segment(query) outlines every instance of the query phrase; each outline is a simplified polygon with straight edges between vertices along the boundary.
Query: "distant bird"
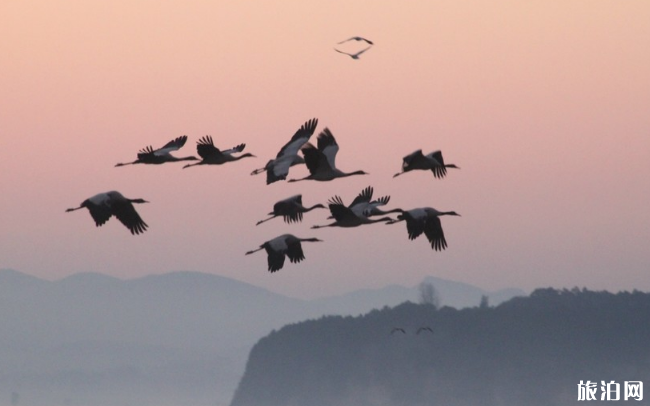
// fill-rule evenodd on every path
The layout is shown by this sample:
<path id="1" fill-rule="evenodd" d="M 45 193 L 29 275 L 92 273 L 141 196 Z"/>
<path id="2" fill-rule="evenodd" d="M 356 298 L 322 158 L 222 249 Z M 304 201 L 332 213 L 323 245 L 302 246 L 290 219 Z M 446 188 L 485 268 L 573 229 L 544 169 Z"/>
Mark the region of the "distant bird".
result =
<path id="1" fill-rule="evenodd" d="M 440 150 L 436 151 L 426 155 L 423 155 L 422 150 L 420 149 L 403 158 L 402 171 L 393 176 L 396 177 L 407 172 L 414 170 L 431 170 L 435 178 L 443 178 L 447 173 L 446 168 L 454 168 L 461 169 L 454 164 L 445 164 Z"/>
<path id="2" fill-rule="evenodd" d="M 445 215 L 461 216 L 454 211 L 442 212 L 435 209 L 427 207 L 409 210 L 403 210 L 401 214 L 397 216 L 397 220 L 392 220 L 386 224 L 393 224 L 402 221 L 406 221 L 407 230 L 410 240 L 414 240 L 424 232 L 431 245 L 431 248 L 437 251 L 443 250 L 447 247 L 447 243 L 444 234 L 439 217 Z"/>
<path id="3" fill-rule="evenodd" d="M 366 224 L 371 224 L 373 223 L 395 221 L 389 217 L 384 217 L 377 219 L 370 219 L 367 214 L 362 213 L 361 210 L 355 211 L 351 208 L 345 206 L 340 196 L 335 196 L 329 200 L 329 208 L 333 218 L 335 219 L 335 222 L 325 225 L 315 225 L 310 228 L 315 229 L 329 227 L 337 227 L 348 228 L 355 227 Z"/>
<path id="4" fill-rule="evenodd" d="M 368 174 L 361 170 L 349 173 L 345 173 L 335 167 L 335 160 L 339 147 L 334 137 L 329 129 L 325 128 L 318 136 L 317 141 L 317 148 L 308 142 L 301 149 L 304 156 L 305 162 L 310 173 L 307 177 L 299 179 L 291 179 L 287 182 L 294 182 L 304 180 L 329 181 L 338 178 L 366 174 Z"/>
<path id="5" fill-rule="evenodd" d="M 359 194 L 348 207 L 357 215 L 363 215 L 367 217 L 379 215 L 383 215 L 395 212 L 402 212 L 402 209 L 395 209 L 384 211 L 377 207 L 386 205 L 390 201 L 390 196 L 384 196 L 375 200 L 372 200 L 373 192 L 374 191 L 372 186 L 368 186 L 359 193 Z M 328 219 L 334 218 L 333 216 L 329 216 Z"/>
<path id="6" fill-rule="evenodd" d="M 344 43 L 352 40 L 357 41 L 364 41 L 370 45 L 374 45 L 375 44 L 371 41 L 362 37 L 356 36 L 354 36 L 347 39 L 337 43 L 339 44 L 343 44 Z"/>
<path id="7" fill-rule="evenodd" d="M 391 334 L 393 334 L 397 332 L 402 332 L 400 333 L 406 334 L 406 331 L 402 328 L 396 327 L 391 330 Z"/>
<path id="8" fill-rule="evenodd" d="M 257 249 L 246 252 L 245 256 L 264 249 L 266 250 L 268 257 L 268 270 L 273 273 L 283 268 L 286 254 L 291 263 L 300 263 L 305 257 L 301 246 L 301 242 L 321 242 L 322 240 L 315 238 L 299 238 L 290 234 L 284 234 L 265 242 Z"/>
<path id="9" fill-rule="evenodd" d="M 424 331 L 430 331 L 428 332 L 433 333 L 433 330 L 429 327 L 421 327 L 417 330 L 416 335 L 419 334 Z"/>
<path id="10" fill-rule="evenodd" d="M 120 193 L 116 191 L 105 192 L 98 194 L 83 201 L 79 207 L 66 209 L 66 213 L 84 208 L 88 209 L 92 217 L 95 221 L 97 227 L 101 226 L 109 220 L 113 215 L 130 230 L 131 234 L 139 234 L 145 232 L 148 226 L 142 219 L 133 207 L 133 203 L 147 203 L 149 202 L 141 198 L 135 199 L 129 199 L 125 197 Z"/>
<path id="11" fill-rule="evenodd" d="M 140 150 L 135 161 L 126 163 L 119 163 L 115 165 L 117 167 L 134 164 L 160 164 L 168 162 L 186 161 L 193 160 L 198 160 L 198 158 L 191 156 L 180 158 L 171 155 L 170 152 L 176 151 L 183 147 L 187 140 L 187 136 L 183 135 L 169 142 L 162 147 L 155 150 L 150 146 L 148 146 Z"/>
<path id="12" fill-rule="evenodd" d="M 324 204 L 317 204 L 307 208 L 302 205 L 302 195 L 295 195 L 277 202 L 273 205 L 273 211 L 268 214 L 272 217 L 258 221 L 256 225 L 263 223 L 276 217 L 283 216 L 286 223 L 301 222 L 303 218 L 303 214 L 317 208 L 325 208 Z"/>
<path id="13" fill-rule="evenodd" d="M 192 166 L 209 164 L 210 165 L 220 165 L 229 162 L 238 160 L 247 157 L 255 157 L 255 155 L 248 153 L 243 154 L 239 156 L 233 156 L 232 153 L 242 152 L 246 145 L 242 143 L 230 149 L 222 151 L 215 147 L 211 136 L 205 136 L 197 142 L 197 152 L 202 159 L 201 161 L 194 164 L 190 164 L 183 166 L 183 169 Z"/>
<path id="14" fill-rule="evenodd" d="M 281 180 L 285 180 L 288 174 L 290 167 L 296 165 L 305 163 L 304 159 L 298 155 L 300 148 L 307 142 L 314 132 L 318 123 L 318 119 L 314 118 L 304 123 L 300 128 L 293 136 L 290 141 L 283 146 L 275 158 L 268 161 L 264 168 L 260 168 L 253 171 L 250 175 L 255 175 L 265 171 L 267 172 L 267 178 L 266 183 L 269 184 Z"/>
<path id="15" fill-rule="evenodd" d="M 353 54 L 339 50 L 335 48 L 333 49 L 336 51 L 343 54 L 350 56 L 352 59 L 357 60 L 358 60 L 361 55 L 372 47 L 372 45 L 365 48 L 360 51 Z"/>

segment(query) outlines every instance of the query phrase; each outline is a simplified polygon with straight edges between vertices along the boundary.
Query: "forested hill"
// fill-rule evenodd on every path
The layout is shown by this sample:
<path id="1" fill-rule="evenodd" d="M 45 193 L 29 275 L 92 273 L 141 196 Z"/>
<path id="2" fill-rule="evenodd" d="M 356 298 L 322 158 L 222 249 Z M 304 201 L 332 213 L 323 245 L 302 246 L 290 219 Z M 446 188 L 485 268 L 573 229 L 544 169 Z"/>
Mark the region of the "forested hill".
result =
<path id="1" fill-rule="evenodd" d="M 230 406 L 281 406 L 448 405 L 538 405 L 542 406 L 574 404 L 578 398 L 578 382 L 590 380 L 598 382 L 597 397 L 600 402 L 600 381 L 620 383 L 622 402 L 624 381 L 644 381 L 646 389 L 650 388 L 650 294 L 638 292 L 609 293 L 580 290 L 538 289 L 528 297 L 515 298 L 494 308 L 486 306 L 459 310 L 447 307 L 437 310 L 432 305 L 418 305 L 408 302 L 395 307 L 376 310 L 360 317 L 326 317 L 287 326 L 263 338 L 252 349 L 245 373 Z M 416 334 L 421 327 L 430 327 L 432 331 L 422 330 Z"/>

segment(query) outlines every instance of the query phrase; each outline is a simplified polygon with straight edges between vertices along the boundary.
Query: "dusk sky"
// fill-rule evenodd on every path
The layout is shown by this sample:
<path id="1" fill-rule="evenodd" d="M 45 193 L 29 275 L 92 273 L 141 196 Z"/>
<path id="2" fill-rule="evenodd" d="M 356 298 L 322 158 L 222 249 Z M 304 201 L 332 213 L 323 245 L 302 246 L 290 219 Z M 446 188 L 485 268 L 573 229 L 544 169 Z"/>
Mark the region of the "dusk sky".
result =
<path id="1" fill-rule="evenodd" d="M 82 272 L 99 272 L 125 279 L 180 270 L 200 271 L 233 278 L 296 297 L 309 298 L 392 284 L 415 285 L 428 275 L 473 284 L 483 288 L 583 287 L 612 290 L 650 290 L 650 4 L 645 0 L 605 0 L 267 1 L 39 1 L 0 2 L 0 266 L 51 280 Z M 314 224 L 328 224 L 326 209 L 306 213 L 303 223 L 288 225 L 278 219 L 256 226 L 280 199 L 301 193 L 306 206 L 321 203 L 338 194 L 348 204 L 365 186 L 374 186 L 376 196 L 391 195 L 390 208 L 430 207 L 457 211 L 462 216 L 441 218 L 449 248 L 433 252 L 424 236 L 409 242 L 404 224 L 375 224 L 352 229 L 309 229 Z M 328 126 L 340 146 L 336 164 L 342 171 L 364 170 L 370 174 L 331 181 L 265 184 L 264 176 L 250 176 L 251 171 L 264 165 L 306 120 L 319 118 L 317 133 Z M 196 140 L 208 134 L 222 150 L 246 142 L 246 151 L 258 156 L 223 165 L 182 169 L 182 163 L 114 167 L 115 163 L 135 160 L 138 150 L 150 145 L 156 148 L 185 133 L 190 139 L 177 156 L 196 155 Z M 86 210 L 64 213 L 92 195 L 111 190 L 152 202 L 135 206 L 150 230 L 135 237 L 114 218 L 98 229 Z M 269 274 L 265 254 L 243 255 L 265 241 L 284 233 L 321 238 L 325 242 L 303 244 L 306 260 Z M 402 157 L 420 148 L 426 153 L 441 149 L 447 162 L 460 166 L 441 181 L 423 170 L 392 178 L 401 169 Z M 376 44 L 357 61 L 334 51 L 337 42 L 360 34 Z M 289 179 L 308 175 L 305 166 L 291 169 Z M 350 41 L 339 49 L 351 51 L 363 46 Z"/>

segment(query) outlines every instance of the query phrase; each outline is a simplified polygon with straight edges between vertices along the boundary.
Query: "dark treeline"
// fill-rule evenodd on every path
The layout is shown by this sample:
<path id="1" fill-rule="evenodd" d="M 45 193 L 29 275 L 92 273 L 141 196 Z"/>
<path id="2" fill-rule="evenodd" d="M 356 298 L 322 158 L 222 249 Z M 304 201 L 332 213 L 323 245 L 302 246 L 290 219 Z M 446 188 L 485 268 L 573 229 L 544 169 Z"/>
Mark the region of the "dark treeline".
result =
<path id="1" fill-rule="evenodd" d="M 598 401 L 600 401 L 600 381 L 643 381 L 650 384 L 650 294 L 638 292 L 607 293 L 575 289 L 569 290 L 538 289 L 528 297 L 515 298 L 496 307 L 483 306 L 458 310 L 447 307 L 437 309 L 431 305 L 419 305 L 408 302 L 395 307 L 376 310 L 360 317 L 326 317 L 287 326 L 259 341 L 251 351 L 245 374 L 232 401 L 232 406 L 351 405 L 355 406 L 372 405 L 562 405 L 576 402 L 578 398 L 578 383 L 582 380 L 598 381 Z M 415 334 L 420 327 L 430 327 L 432 331 L 422 330 Z M 401 327 L 406 333 L 392 330 Z"/>

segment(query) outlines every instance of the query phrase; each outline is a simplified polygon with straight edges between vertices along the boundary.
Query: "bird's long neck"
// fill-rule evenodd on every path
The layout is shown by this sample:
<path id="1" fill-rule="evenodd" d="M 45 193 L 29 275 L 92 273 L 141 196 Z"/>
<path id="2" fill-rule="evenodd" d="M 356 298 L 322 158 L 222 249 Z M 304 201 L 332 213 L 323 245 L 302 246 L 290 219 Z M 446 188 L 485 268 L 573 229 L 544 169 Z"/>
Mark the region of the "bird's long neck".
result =
<path id="1" fill-rule="evenodd" d="M 319 208 L 325 208 L 324 206 L 320 204 L 316 204 L 316 205 L 304 209 L 304 212 L 308 212 L 314 209 Z"/>
<path id="2" fill-rule="evenodd" d="M 115 165 L 115 167 L 119 167 L 129 165 L 142 163 L 138 160 L 135 161 L 126 163 L 119 163 Z"/>
<path id="3" fill-rule="evenodd" d="M 384 211 L 380 209 L 375 209 L 377 214 L 381 214 L 398 213 L 403 213 L 403 210 L 399 208 L 395 208 L 390 210 Z"/>
<path id="4" fill-rule="evenodd" d="M 355 175 L 361 175 L 366 174 L 364 171 L 360 170 L 357 171 L 349 173 L 341 173 L 340 177 L 347 177 Z"/>
<path id="5" fill-rule="evenodd" d="M 325 225 L 315 225 L 310 228 L 315 229 L 330 227 L 333 227 L 338 226 L 338 223 L 336 222 L 333 223 Z"/>
<path id="6" fill-rule="evenodd" d="M 173 157 L 172 161 L 195 161 L 199 159 L 194 156 L 189 156 L 185 157 Z"/>
<path id="7" fill-rule="evenodd" d="M 82 204 L 81 206 L 74 208 L 70 208 L 66 209 L 66 212 L 71 212 L 77 210 L 78 210 L 84 207 Z"/>
<path id="8" fill-rule="evenodd" d="M 248 157 L 255 157 L 251 154 L 245 153 L 247 154 L 245 154 L 238 156 L 233 156 L 231 155 L 233 161 L 235 161 Z"/>
<path id="9" fill-rule="evenodd" d="M 303 239 L 298 239 L 302 242 L 321 242 L 323 241 L 317 238 L 305 238 Z"/>
<path id="10" fill-rule="evenodd" d="M 265 248 L 262 246 L 258 248 L 247 252 L 246 251 L 245 255 L 249 255 L 259 251 Z"/>
<path id="11" fill-rule="evenodd" d="M 199 161 L 201 162 L 196 162 L 198 163 L 184 165 L 182 169 L 183 169 L 194 166 L 204 164 L 205 162 L 203 161 Z"/>
<path id="12" fill-rule="evenodd" d="M 257 225 L 261 224 L 274 218 L 278 216 L 275 215 L 273 215 L 270 217 L 259 221 L 255 224 Z"/>
<path id="13" fill-rule="evenodd" d="M 381 217 L 383 218 L 375 219 L 369 219 L 368 218 L 367 223 L 373 223 L 384 222 L 393 221 L 393 219 L 389 217 Z"/>

